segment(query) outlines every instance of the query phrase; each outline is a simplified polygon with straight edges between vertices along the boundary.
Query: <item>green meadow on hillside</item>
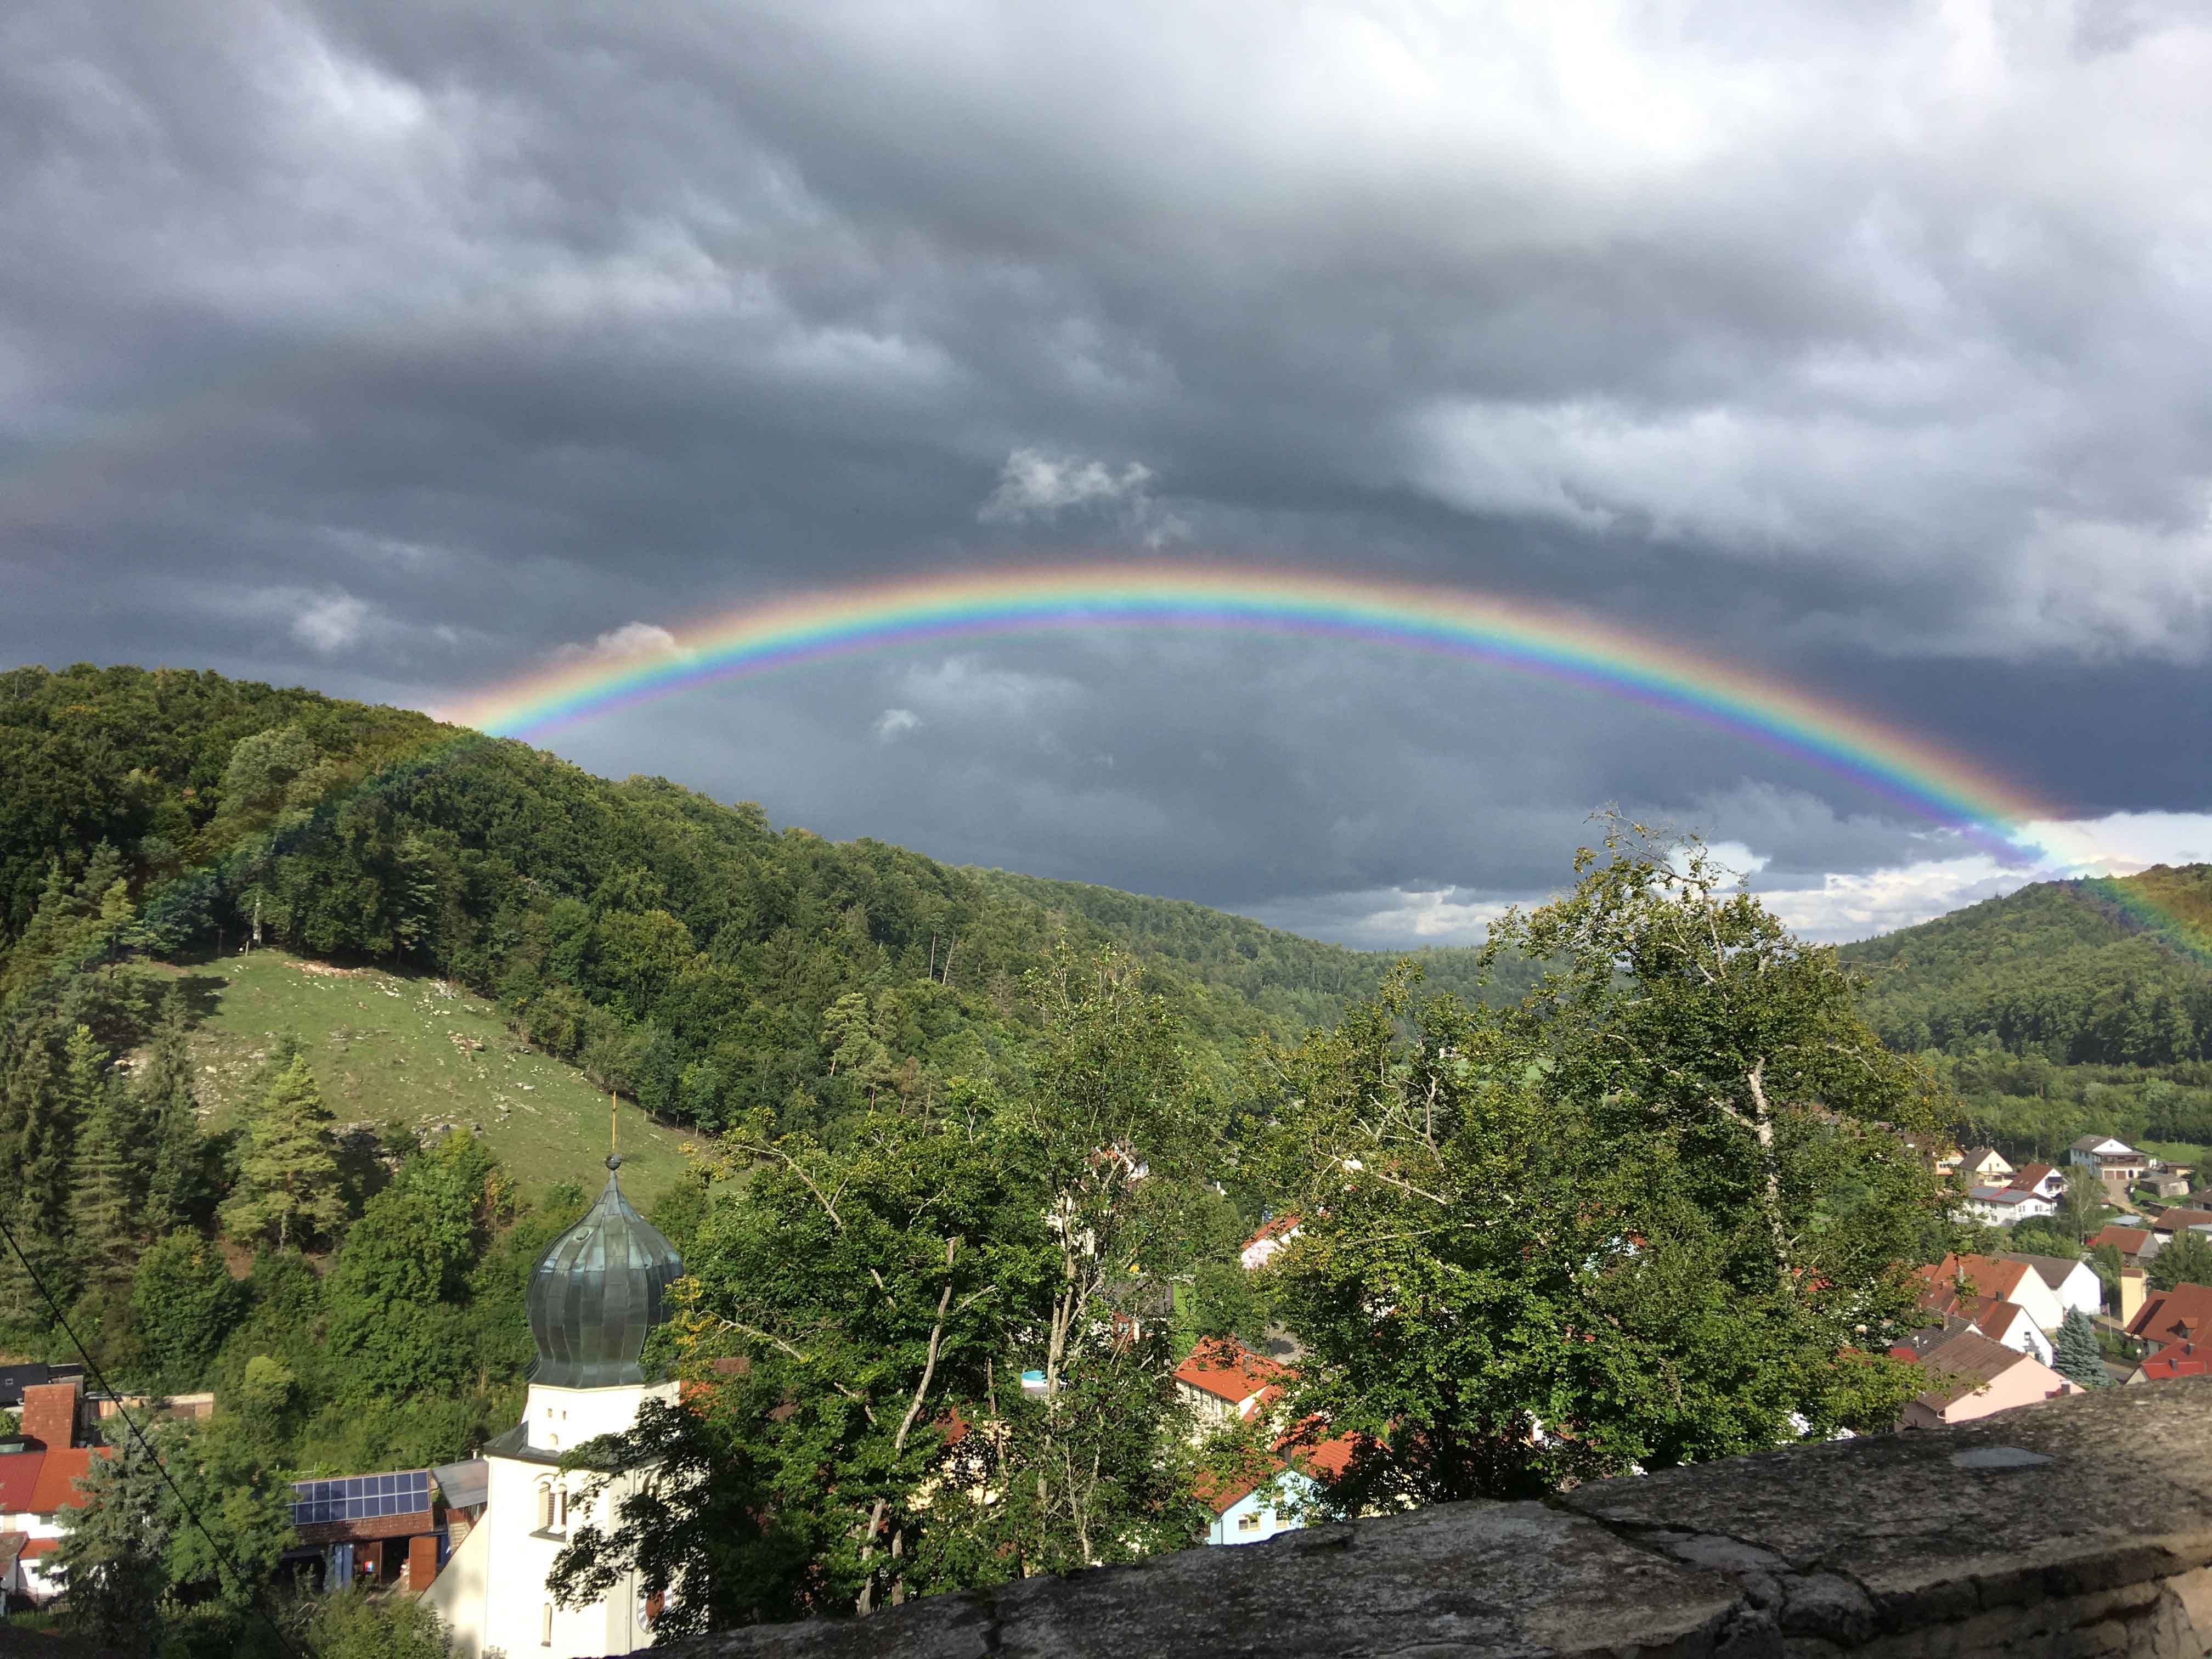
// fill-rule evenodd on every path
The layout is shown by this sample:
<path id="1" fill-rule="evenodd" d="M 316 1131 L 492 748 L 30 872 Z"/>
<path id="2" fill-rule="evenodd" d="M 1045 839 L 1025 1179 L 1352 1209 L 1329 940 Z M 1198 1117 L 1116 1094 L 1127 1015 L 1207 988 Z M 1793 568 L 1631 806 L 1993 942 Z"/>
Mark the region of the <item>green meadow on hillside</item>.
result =
<path id="1" fill-rule="evenodd" d="M 491 1146 L 510 1177 L 526 1189 L 570 1181 L 592 1191 L 603 1179 L 609 1139 L 609 1100 L 574 1068 L 538 1050 L 508 1029 L 489 1002 L 429 977 L 394 975 L 374 968 L 335 969 L 276 949 L 164 972 L 185 983 L 203 1016 L 192 1036 L 198 1088 L 211 1127 L 225 1127 L 268 1053 L 287 1034 L 300 1040 L 337 1124 L 375 1130 L 396 1122 L 425 1138 L 451 1127 L 466 1127 Z M 625 1098 L 617 1108 L 624 1188 L 642 1208 L 674 1182 L 684 1165 L 683 1146 L 700 1138 L 657 1123 Z"/>

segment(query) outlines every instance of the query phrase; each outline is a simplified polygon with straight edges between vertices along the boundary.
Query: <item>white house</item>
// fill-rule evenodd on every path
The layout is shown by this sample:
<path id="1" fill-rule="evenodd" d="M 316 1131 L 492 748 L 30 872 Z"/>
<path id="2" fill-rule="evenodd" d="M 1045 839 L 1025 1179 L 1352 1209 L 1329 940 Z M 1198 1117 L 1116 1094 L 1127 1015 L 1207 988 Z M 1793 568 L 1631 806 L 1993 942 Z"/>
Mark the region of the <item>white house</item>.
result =
<path id="1" fill-rule="evenodd" d="M 1296 1237 L 1300 1230 L 1300 1218 L 1293 1215 L 1273 1217 L 1264 1223 L 1246 1243 L 1240 1251 L 1240 1262 L 1247 1271 L 1260 1269 Z"/>
<path id="2" fill-rule="evenodd" d="M 637 1488 L 642 1473 L 618 1473 L 596 1498 L 586 1498 L 586 1474 L 560 1472 L 561 1456 L 586 1441 L 631 1427 L 646 1400 L 674 1401 L 677 1384 L 648 1384 L 638 1361 L 647 1334 L 664 1316 L 663 1291 L 683 1271 L 675 1249 L 623 1199 L 614 1175 L 620 1159 L 609 1158 L 610 1179 L 592 1210 L 549 1248 L 532 1271 L 526 1301 L 537 1352 L 523 1421 L 484 1448 L 486 1485 L 483 1512 L 424 1595 L 451 1632 L 455 1659 L 538 1655 L 552 1659 L 631 1652 L 652 1643 L 652 1617 L 633 1577 L 593 1605 L 570 1609 L 557 1607 L 545 1582 L 555 1559 L 574 1530 L 590 1522 L 606 1527 L 620 1501 Z"/>
<path id="3" fill-rule="evenodd" d="M 1976 1316 L 1971 1327 L 2002 1346 L 2027 1355 L 2045 1365 L 2054 1364 L 2054 1345 L 2050 1336 L 2038 1328 L 2026 1309 L 2014 1303 L 1998 1301 L 1993 1304 L 1989 1312 Z"/>
<path id="4" fill-rule="evenodd" d="M 1997 1184 L 1979 1184 L 1970 1188 L 1963 1207 L 1981 1220 L 2001 1225 L 2010 1225 L 2025 1219 L 2047 1218 L 2057 1214 L 2056 1202 L 2032 1190 Z"/>
<path id="5" fill-rule="evenodd" d="M 1961 1155 L 1957 1169 L 1970 1182 L 2000 1183 L 2009 1179 L 2015 1171 L 2015 1167 L 1992 1147 L 1984 1146 L 1969 1149 Z"/>
<path id="6" fill-rule="evenodd" d="M 67 1530 L 65 1512 L 83 1504 L 76 1486 L 104 1449 L 88 1443 L 88 1418 L 81 1378 L 70 1378 L 24 1387 L 19 1431 L 0 1449 L 0 1589 L 19 1602 L 42 1603 L 60 1592 L 63 1583 L 50 1570 L 50 1556 Z"/>
<path id="7" fill-rule="evenodd" d="M 2081 1137 L 2067 1149 L 2068 1164 L 2097 1173 L 2105 1186 L 2108 1198 L 2124 1201 L 2128 1187 L 2148 1172 L 2150 1162 L 2147 1155 L 2112 1137 L 2092 1134 Z"/>
<path id="8" fill-rule="evenodd" d="M 2102 1282 L 2087 1261 L 2024 1253 L 2010 1253 L 2004 1258 L 2007 1261 L 2027 1264 L 2051 1288 L 2063 1312 L 2078 1310 L 2094 1319 L 2101 1310 L 2103 1297 Z"/>
<path id="9" fill-rule="evenodd" d="M 1971 1255 L 1947 1256 L 1939 1263 L 1917 1269 L 1917 1275 L 1933 1289 L 1948 1288 L 2021 1306 L 2038 1328 L 2046 1333 L 2055 1331 L 2064 1317 L 2065 1307 L 2050 1284 L 2022 1257 L 1996 1258 Z"/>
<path id="10" fill-rule="evenodd" d="M 1316 1481 L 1299 1470 L 1279 1463 L 1268 1478 L 1242 1480 L 1201 1495 L 1215 1512 L 1206 1539 L 1208 1545 L 1221 1546 L 1255 1543 L 1304 1526 L 1307 1510 L 1318 1490 Z"/>

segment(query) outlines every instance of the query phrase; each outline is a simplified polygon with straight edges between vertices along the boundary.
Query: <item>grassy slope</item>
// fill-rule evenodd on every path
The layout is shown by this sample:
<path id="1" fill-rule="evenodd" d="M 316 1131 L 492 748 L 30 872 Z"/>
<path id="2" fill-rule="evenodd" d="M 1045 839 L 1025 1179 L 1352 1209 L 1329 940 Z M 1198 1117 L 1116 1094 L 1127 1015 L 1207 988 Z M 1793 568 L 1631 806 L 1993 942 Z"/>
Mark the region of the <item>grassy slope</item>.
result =
<path id="1" fill-rule="evenodd" d="M 204 1015 L 194 1035 L 201 1101 L 217 1128 L 231 1121 L 246 1089 L 272 1046 L 285 1034 L 300 1039 L 338 1124 L 379 1127 L 395 1121 L 421 1133 L 444 1126 L 466 1127 L 490 1145 L 509 1175 L 526 1189 L 566 1180 L 596 1191 L 609 1145 L 608 1101 L 577 1070 L 530 1048 L 507 1030 L 489 1002 L 465 994 L 448 997 L 440 981 L 370 969 L 313 971 L 289 952 L 270 950 L 169 972 L 184 981 Z M 683 1146 L 698 1137 L 657 1124 L 625 1100 L 618 1110 L 624 1188 L 642 1208 L 673 1182 L 683 1166 Z"/>

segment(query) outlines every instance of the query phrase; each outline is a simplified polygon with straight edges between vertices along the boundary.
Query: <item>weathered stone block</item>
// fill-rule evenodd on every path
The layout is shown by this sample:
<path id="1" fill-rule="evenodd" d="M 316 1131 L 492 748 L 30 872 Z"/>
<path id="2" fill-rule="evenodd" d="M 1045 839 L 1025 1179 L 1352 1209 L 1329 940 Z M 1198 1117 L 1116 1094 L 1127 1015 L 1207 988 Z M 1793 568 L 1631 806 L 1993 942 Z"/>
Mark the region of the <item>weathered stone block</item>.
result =
<path id="1" fill-rule="evenodd" d="M 1455 1656 L 1458 1659 L 2204 1659 L 2212 1643 L 2212 1378 L 2099 1392 L 2001 1414 L 1966 1426 L 1810 1446 L 1587 1486 L 1552 1504 L 1456 1504 L 1295 1534 L 1261 1545 L 1184 1552 L 1133 1565 L 924 1601 L 866 1620 L 749 1628 L 655 1650 L 679 1659 L 790 1655 L 792 1659 L 976 1659 L 1068 1654 L 1097 1659 L 1189 1654 L 1216 1659 L 1299 1659 L 1324 1655 Z"/>

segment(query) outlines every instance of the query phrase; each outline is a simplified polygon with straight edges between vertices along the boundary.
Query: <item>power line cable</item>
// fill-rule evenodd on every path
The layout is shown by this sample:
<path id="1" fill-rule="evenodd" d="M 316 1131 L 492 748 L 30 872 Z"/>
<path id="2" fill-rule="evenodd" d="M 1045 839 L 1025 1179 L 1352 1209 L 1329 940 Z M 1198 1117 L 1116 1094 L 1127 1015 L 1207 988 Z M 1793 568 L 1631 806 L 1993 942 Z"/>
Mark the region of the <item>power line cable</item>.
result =
<path id="1" fill-rule="evenodd" d="M 3 1219 L 0 1219 L 0 1233 L 52 1313 L 56 1324 L 78 1353 L 88 1374 L 103 1394 L 116 1401 L 118 1413 L 187 1519 L 204 1539 L 219 1565 L 227 1568 L 254 1613 L 266 1624 L 283 1653 L 308 1659 L 262 1604 L 260 1594 L 224 1547 L 210 1533 L 134 1418 L 70 1324 L 54 1297 Z"/>

